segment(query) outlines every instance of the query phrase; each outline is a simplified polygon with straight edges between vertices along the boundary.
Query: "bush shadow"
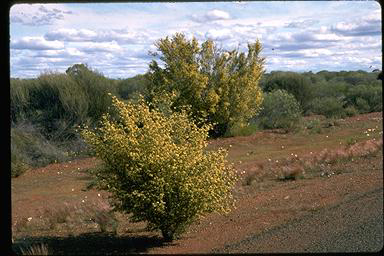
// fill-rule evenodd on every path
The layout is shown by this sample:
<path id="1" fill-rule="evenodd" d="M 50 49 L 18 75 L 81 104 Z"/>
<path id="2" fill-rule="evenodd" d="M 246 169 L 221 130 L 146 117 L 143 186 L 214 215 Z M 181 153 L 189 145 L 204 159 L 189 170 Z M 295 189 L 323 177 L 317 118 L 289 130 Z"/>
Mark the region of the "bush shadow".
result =
<path id="1" fill-rule="evenodd" d="M 110 233 L 91 232 L 93 233 L 86 233 L 76 236 L 61 237 L 43 236 L 24 237 L 16 240 L 12 247 L 14 252 L 19 255 L 21 254 L 21 248 L 26 248 L 30 245 L 37 244 L 45 244 L 48 248 L 49 254 L 60 255 L 122 255 L 148 252 L 149 249 L 152 248 L 172 245 L 172 243 L 167 242 L 162 238 L 158 236 L 139 236 L 117 235 Z"/>

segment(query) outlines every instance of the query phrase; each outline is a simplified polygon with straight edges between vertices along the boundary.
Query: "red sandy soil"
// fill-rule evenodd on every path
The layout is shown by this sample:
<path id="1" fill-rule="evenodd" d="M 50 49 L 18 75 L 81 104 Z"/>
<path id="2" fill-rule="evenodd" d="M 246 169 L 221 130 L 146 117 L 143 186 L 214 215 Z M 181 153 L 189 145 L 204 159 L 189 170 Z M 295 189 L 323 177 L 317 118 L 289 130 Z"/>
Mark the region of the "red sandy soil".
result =
<path id="1" fill-rule="evenodd" d="M 187 253 L 210 253 L 223 250 L 227 245 L 243 241 L 249 237 L 258 235 L 296 220 L 322 213 L 323 209 L 347 203 L 352 199 L 371 191 L 383 191 L 383 161 L 381 152 L 374 156 L 357 159 L 353 162 L 343 163 L 339 174 L 328 177 L 313 175 L 307 178 L 290 181 L 280 181 L 270 177 L 247 186 L 241 180 L 235 189 L 236 207 L 228 215 L 210 214 L 193 224 L 181 238 L 171 243 L 163 243 L 159 232 L 144 231 L 145 223 L 130 223 L 126 218 L 121 217 L 117 235 L 111 238 L 108 234 L 109 253 L 124 254 L 133 252 L 178 254 Z M 61 207 L 63 203 L 70 204 L 86 204 L 96 200 L 107 200 L 108 192 L 93 189 L 85 190 L 86 183 L 90 180 L 89 174 L 81 171 L 93 167 L 100 163 L 96 158 L 87 158 L 64 163 L 50 165 L 46 167 L 27 171 L 21 176 L 12 180 L 12 221 L 14 225 L 23 218 L 39 218 L 43 209 Z M 270 156 L 273 160 L 288 156 L 293 152 L 308 156 L 309 151 L 318 152 L 326 147 L 336 149 L 344 146 L 345 142 L 340 139 L 361 133 L 369 127 L 381 126 L 369 139 L 382 137 L 382 112 L 363 115 L 341 120 L 342 126 L 325 134 L 314 134 L 314 143 L 301 144 L 296 141 L 304 142 L 303 138 L 287 134 L 279 134 L 268 132 L 258 132 L 253 136 L 228 138 L 210 141 L 210 148 L 222 147 L 229 148 L 229 158 L 237 163 L 236 168 L 244 170 L 244 177 L 259 164 L 266 162 Z M 64 230 L 33 230 L 13 232 L 16 243 L 22 243 L 24 237 L 31 237 L 42 243 L 48 237 L 68 237 Z M 94 230 L 79 227 L 74 233 L 81 239 L 95 239 L 93 235 L 87 237 L 81 236 Z M 105 252 L 105 248 L 94 246 L 95 251 L 90 247 L 85 250 L 90 254 Z M 256 147 L 257 143 L 263 144 L 270 152 L 259 152 Z M 57 253 L 64 254 L 69 252 L 61 248 Z M 326 135 L 333 139 L 326 142 Z M 245 154 L 253 150 L 254 154 Z M 70 242 L 75 243 L 76 236 Z M 78 248 L 77 252 L 85 252 Z M 126 241 L 123 246 L 121 241 Z"/>

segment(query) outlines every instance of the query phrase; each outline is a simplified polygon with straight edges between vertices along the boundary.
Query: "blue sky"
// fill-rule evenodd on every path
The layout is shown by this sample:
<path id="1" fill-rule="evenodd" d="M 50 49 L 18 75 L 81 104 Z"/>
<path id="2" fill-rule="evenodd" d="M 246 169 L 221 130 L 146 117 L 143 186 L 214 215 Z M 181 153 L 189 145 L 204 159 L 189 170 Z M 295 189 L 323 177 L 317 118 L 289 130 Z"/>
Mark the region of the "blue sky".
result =
<path id="1" fill-rule="evenodd" d="M 10 13 L 10 53 L 11 77 L 30 78 L 47 71 L 63 72 L 75 63 L 84 63 L 112 78 L 125 78 L 146 72 L 151 58 L 147 51 L 155 51 L 154 41 L 177 32 L 183 32 L 190 38 L 195 37 L 201 42 L 211 39 L 222 48 L 229 50 L 237 48 L 244 52 L 248 43 L 259 39 L 263 46 L 262 54 L 266 59 L 265 68 L 267 72 L 275 70 L 306 71 L 373 70 L 382 66 L 381 37 L 381 6 L 375 1 L 302 1 L 293 2 L 255 1 L 253 2 L 205 2 L 153 3 L 41 4 L 20 4 L 12 6 Z"/>

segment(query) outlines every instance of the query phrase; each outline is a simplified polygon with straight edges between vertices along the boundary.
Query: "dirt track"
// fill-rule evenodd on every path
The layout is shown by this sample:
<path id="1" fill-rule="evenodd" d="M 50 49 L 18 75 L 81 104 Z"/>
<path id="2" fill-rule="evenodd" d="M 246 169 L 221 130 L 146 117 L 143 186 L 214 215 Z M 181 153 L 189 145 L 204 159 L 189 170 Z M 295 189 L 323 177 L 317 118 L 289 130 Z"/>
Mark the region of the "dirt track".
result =
<path id="1" fill-rule="evenodd" d="M 265 232 L 259 235 L 251 236 L 239 242 L 227 245 L 222 250 L 215 250 L 215 252 L 248 253 L 256 252 L 261 253 L 323 252 L 377 252 L 381 250 L 383 245 L 383 191 L 381 187 L 346 200 L 336 206 L 326 208 L 297 220 L 292 221 Z"/>

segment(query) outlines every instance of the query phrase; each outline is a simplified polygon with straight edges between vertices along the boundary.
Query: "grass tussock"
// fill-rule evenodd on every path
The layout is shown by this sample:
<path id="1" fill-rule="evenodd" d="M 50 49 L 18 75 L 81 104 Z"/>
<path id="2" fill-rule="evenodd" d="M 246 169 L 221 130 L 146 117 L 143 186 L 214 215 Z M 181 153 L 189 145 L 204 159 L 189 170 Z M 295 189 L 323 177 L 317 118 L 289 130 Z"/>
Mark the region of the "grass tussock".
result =
<path id="1" fill-rule="evenodd" d="M 356 161 L 357 158 L 375 156 L 383 147 L 383 140 L 373 139 L 356 143 L 340 149 L 332 150 L 325 149 L 316 154 L 312 154 L 301 157 L 293 154 L 289 157 L 273 162 L 271 161 L 264 165 L 259 165 L 244 178 L 244 185 L 250 185 L 265 178 L 273 176 L 276 179 L 283 181 L 295 180 L 312 176 L 330 177 L 338 172 L 335 170 L 335 166 L 341 163 L 349 161 Z"/>
<path id="2" fill-rule="evenodd" d="M 83 226 L 84 227 L 91 225 L 93 228 L 97 228 L 101 232 L 110 232 L 117 233 L 118 221 L 112 209 L 107 202 L 101 200 L 90 201 L 86 202 L 86 201 L 70 205 L 65 203 L 62 207 L 39 209 L 38 212 L 39 217 L 25 217 L 17 220 L 13 226 L 14 232 L 29 232 L 33 230 L 54 230 L 63 229 L 71 233 L 75 230 Z"/>
<path id="3" fill-rule="evenodd" d="M 50 255 L 49 250 L 47 245 L 42 243 L 40 244 L 33 244 L 27 247 L 21 248 L 20 247 L 21 255 Z"/>

